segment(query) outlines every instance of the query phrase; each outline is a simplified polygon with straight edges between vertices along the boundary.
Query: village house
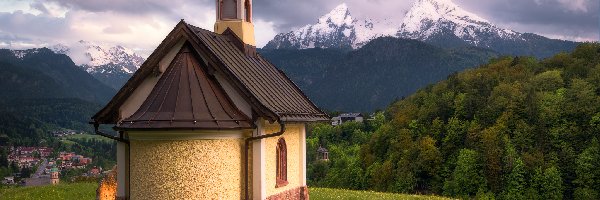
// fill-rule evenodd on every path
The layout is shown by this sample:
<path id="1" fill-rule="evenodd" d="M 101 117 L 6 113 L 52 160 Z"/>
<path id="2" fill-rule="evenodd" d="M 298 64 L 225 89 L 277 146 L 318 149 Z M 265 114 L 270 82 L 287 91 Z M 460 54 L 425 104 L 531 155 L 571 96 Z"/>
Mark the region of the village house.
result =
<path id="1" fill-rule="evenodd" d="M 100 168 L 96 166 L 93 167 L 93 168 L 89 170 L 88 175 L 89 176 L 99 176 L 101 174 L 102 170 L 101 166 Z"/>
<path id="2" fill-rule="evenodd" d="M 11 177 L 4 177 L 3 181 L 2 179 L 2 184 L 15 184 L 15 177 L 13 176 L 9 176 Z"/>
<path id="3" fill-rule="evenodd" d="M 81 155 L 77 155 L 76 153 L 72 152 L 60 152 L 57 158 L 57 160 L 58 160 L 62 161 L 58 167 L 61 169 L 73 169 L 71 168 L 79 169 L 83 169 L 87 167 L 87 165 L 91 164 L 92 160 L 91 158 L 87 158 Z"/>
<path id="4" fill-rule="evenodd" d="M 38 161 L 39 160 L 33 157 L 28 156 L 18 157 L 18 162 L 17 164 L 19 168 L 30 168 L 35 165 Z"/>
<path id="5" fill-rule="evenodd" d="M 73 152 L 60 152 L 58 158 L 64 161 L 70 161 L 73 156 L 75 156 L 77 155 Z"/>
<path id="6" fill-rule="evenodd" d="M 8 163 L 17 162 L 18 162 L 18 156 L 14 154 L 9 154 L 7 159 L 8 161 Z"/>
<path id="7" fill-rule="evenodd" d="M 38 150 L 34 147 L 17 147 L 17 151 L 19 155 L 29 155 L 34 154 L 32 153 Z"/>
<path id="8" fill-rule="evenodd" d="M 317 150 L 317 160 L 328 161 L 329 161 L 329 151 L 325 148 L 321 146 L 319 146 L 319 148 Z"/>
<path id="9" fill-rule="evenodd" d="M 40 157 L 44 158 L 48 157 L 52 154 L 53 150 L 52 148 L 43 147 L 39 147 L 41 148 L 38 148 L 38 152 L 40 155 Z"/>
<path id="10" fill-rule="evenodd" d="M 41 158 L 45 158 L 51 155 L 54 149 L 47 147 L 25 147 L 19 146 L 17 147 L 11 147 L 7 159 L 9 163 L 13 163 L 13 162 L 17 164 L 19 168 L 29 168 L 40 162 Z"/>
<path id="11" fill-rule="evenodd" d="M 105 107 L 92 118 L 97 134 L 117 140 L 117 199 L 308 199 L 308 190 L 306 186 L 306 122 L 328 121 L 329 117 L 313 104 L 288 77 L 256 52 L 252 11 L 252 0 L 216 0 L 217 19 L 214 32 L 202 29 L 182 21 L 178 23 L 141 67 Z M 100 124 L 115 124 L 114 129 L 118 131 L 118 137 L 97 130 Z"/>
<path id="12" fill-rule="evenodd" d="M 364 118 L 362 114 L 360 113 L 343 113 L 336 117 L 333 117 L 331 121 L 331 124 L 334 126 L 340 125 L 347 122 L 363 122 L 364 120 Z"/>
<path id="13" fill-rule="evenodd" d="M 63 137 L 71 135 L 75 135 L 78 134 L 77 131 L 68 129 L 67 130 L 63 130 L 53 131 L 50 133 L 55 137 Z M 79 133 L 82 134 L 82 133 L 83 132 Z"/>

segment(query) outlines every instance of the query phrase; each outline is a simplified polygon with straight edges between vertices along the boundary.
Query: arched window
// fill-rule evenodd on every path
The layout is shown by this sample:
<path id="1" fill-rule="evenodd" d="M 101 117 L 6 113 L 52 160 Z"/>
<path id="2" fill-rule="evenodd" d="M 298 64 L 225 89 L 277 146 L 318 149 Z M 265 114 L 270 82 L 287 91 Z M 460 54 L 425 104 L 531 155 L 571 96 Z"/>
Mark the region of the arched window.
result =
<path id="1" fill-rule="evenodd" d="M 288 184 L 287 177 L 287 149 L 286 144 L 284 138 L 280 138 L 277 144 L 276 151 L 277 160 L 276 167 L 276 187 L 282 187 L 287 185 Z"/>
<path id="2" fill-rule="evenodd" d="M 237 1 L 235 0 L 221 0 L 220 5 L 220 15 L 221 19 L 237 19 Z"/>
<path id="3" fill-rule="evenodd" d="M 252 9 L 251 5 L 250 0 L 245 0 L 245 5 L 244 3 L 245 11 L 245 18 L 246 22 L 250 22 L 251 24 L 252 20 Z"/>

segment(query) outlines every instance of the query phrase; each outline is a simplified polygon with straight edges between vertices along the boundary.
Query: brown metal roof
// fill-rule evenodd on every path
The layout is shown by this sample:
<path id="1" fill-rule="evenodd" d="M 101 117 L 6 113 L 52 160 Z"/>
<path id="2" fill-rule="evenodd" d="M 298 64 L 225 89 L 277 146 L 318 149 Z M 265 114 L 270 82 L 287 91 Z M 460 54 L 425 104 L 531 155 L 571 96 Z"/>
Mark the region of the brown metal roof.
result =
<path id="1" fill-rule="evenodd" d="M 187 45 L 185 45 L 176 56 L 143 104 L 134 114 L 117 125 L 116 129 L 209 129 L 213 130 L 217 129 L 248 129 L 253 127 L 251 120 L 235 107 L 215 78 L 207 73 L 207 66 L 203 66 Z"/>
<path id="2" fill-rule="evenodd" d="M 318 121 L 329 120 L 329 117 L 317 108 L 303 93 L 282 71 L 278 70 L 275 66 L 259 55 L 253 56 L 248 55 L 236 45 L 236 37 L 228 34 L 218 34 L 187 24 L 190 28 L 208 49 L 226 66 L 228 70 L 236 79 L 240 81 L 247 90 L 266 107 L 271 111 L 277 114 L 282 121 L 296 121 L 300 122 L 309 121 Z"/>
<path id="3" fill-rule="evenodd" d="M 222 34 L 218 34 L 187 24 L 182 20 L 169 34 L 134 75 L 107 105 L 92 118 L 96 124 L 113 124 L 120 121 L 119 109 L 146 77 L 150 76 L 157 71 L 157 67 L 159 62 L 177 42 L 183 39 L 190 43 L 189 50 L 201 57 L 202 65 L 223 74 L 225 78 L 248 102 L 252 108 L 254 117 L 261 117 L 271 120 L 279 120 L 287 122 L 299 122 L 326 121 L 330 118 L 317 108 L 291 80 L 282 72 L 269 62 L 256 53 L 256 51 L 243 44 L 239 38 L 229 31 Z"/>

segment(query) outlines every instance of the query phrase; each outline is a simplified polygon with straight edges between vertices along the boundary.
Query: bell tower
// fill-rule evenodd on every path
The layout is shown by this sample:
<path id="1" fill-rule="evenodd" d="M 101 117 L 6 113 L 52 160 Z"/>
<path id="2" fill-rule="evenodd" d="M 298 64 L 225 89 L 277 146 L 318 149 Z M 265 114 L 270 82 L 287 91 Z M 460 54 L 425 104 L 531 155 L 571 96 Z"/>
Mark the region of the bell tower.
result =
<path id="1" fill-rule="evenodd" d="M 228 28 L 232 30 L 244 43 L 252 46 L 256 46 L 254 31 L 254 26 L 252 22 L 252 0 L 216 0 L 216 14 L 215 33 L 222 34 Z"/>

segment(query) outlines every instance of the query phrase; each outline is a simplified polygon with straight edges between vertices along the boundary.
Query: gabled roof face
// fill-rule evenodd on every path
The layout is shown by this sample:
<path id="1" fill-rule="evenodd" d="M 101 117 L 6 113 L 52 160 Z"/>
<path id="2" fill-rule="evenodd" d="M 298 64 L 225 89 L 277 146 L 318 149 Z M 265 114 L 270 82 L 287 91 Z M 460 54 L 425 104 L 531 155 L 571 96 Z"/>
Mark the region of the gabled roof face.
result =
<path id="1" fill-rule="evenodd" d="M 248 129 L 253 128 L 251 120 L 236 108 L 223 89 L 213 77 L 207 73 L 207 67 L 202 65 L 186 44 L 175 57 L 141 107 L 134 114 L 117 125 L 117 129 L 209 129 L 213 130 L 230 129 Z"/>
<path id="2" fill-rule="evenodd" d="M 302 122 L 309 121 L 326 121 L 330 118 L 314 105 L 303 93 L 287 76 L 268 61 L 257 54 L 254 56 L 247 55 L 240 48 L 236 46 L 235 35 L 220 35 L 188 24 L 188 26 L 198 38 L 218 59 L 237 80 L 259 101 L 267 108 L 278 115 L 282 121 L 288 121 Z"/>
<path id="3" fill-rule="evenodd" d="M 299 122 L 326 121 L 330 118 L 317 108 L 288 77 L 259 55 L 240 47 L 240 39 L 226 31 L 223 35 L 198 28 L 181 21 L 134 75 L 109 103 L 109 104 L 93 117 L 94 123 L 107 124 L 114 124 L 122 120 L 119 115 L 119 109 L 146 77 L 150 76 L 157 71 L 158 63 L 179 40 L 187 40 L 190 44 L 190 50 L 201 57 L 198 61 L 212 70 L 219 72 L 250 105 L 254 113 L 252 117 L 262 117 L 269 120 L 278 120 L 286 122 Z"/>
<path id="4" fill-rule="evenodd" d="M 322 153 L 326 153 L 329 151 L 325 148 L 321 147 L 319 147 L 317 151 L 317 152 Z"/>

